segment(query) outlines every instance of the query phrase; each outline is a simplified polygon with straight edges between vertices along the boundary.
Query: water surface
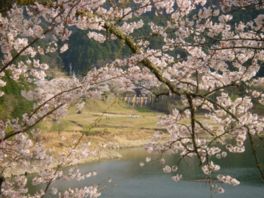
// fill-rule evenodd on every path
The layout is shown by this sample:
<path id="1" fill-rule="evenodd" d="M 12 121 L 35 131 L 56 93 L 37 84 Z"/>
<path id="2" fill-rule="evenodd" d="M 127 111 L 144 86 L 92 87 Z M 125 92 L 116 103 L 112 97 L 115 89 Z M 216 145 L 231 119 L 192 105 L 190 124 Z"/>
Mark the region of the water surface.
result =
<path id="1" fill-rule="evenodd" d="M 159 155 L 152 156 L 152 160 L 150 163 L 146 163 L 144 167 L 140 167 L 139 163 L 144 161 L 147 154 L 143 149 L 130 149 L 122 151 L 123 159 L 107 160 L 98 162 L 79 165 L 78 167 L 83 173 L 95 170 L 98 172 L 97 176 L 80 182 L 72 181 L 57 181 L 53 186 L 63 190 L 70 186 L 73 188 L 87 185 L 95 183 L 99 184 L 102 191 L 102 198 L 186 198 L 209 198 L 211 193 L 210 192 L 208 184 L 200 181 L 203 177 L 197 164 L 193 159 L 182 163 L 180 170 L 184 175 L 183 180 L 177 183 L 171 180 L 172 174 L 164 174 L 161 169 L 162 167 L 159 161 L 160 157 Z M 242 155 L 229 155 L 224 162 L 220 162 L 222 167 L 221 174 L 229 174 L 240 180 L 241 184 L 238 186 L 233 187 L 228 185 L 222 185 L 225 189 L 225 193 L 221 194 L 213 194 L 213 197 L 220 198 L 260 198 L 264 197 L 264 185 L 261 181 L 253 159 L 248 152 Z M 177 160 L 175 157 L 168 157 L 168 163 L 171 164 Z M 112 182 L 108 183 L 109 178 L 111 178 Z"/>

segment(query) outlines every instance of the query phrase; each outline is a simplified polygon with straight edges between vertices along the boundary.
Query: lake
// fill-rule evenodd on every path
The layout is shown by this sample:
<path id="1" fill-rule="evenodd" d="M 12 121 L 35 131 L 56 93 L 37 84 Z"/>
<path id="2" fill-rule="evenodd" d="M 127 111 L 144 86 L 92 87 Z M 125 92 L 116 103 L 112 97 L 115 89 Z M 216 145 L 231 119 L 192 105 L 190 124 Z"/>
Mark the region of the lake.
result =
<path id="1" fill-rule="evenodd" d="M 172 174 L 163 174 L 160 162 L 160 155 L 153 155 L 151 162 L 147 163 L 142 167 L 138 166 L 140 162 L 144 162 L 147 155 L 143 148 L 137 148 L 135 149 L 129 149 L 121 151 L 123 159 L 106 160 L 93 163 L 78 165 L 79 170 L 84 173 L 96 170 L 98 175 L 96 176 L 80 182 L 74 181 L 57 181 L 52 185 L 61 190 L 63 190 L 70 186 L 71 188 L 79 187 L 95 183 L 99 184 L 102 192 L 102 198 L 176 198 L 205 198 L 209 197 L 224 198 L 259 198 L 264 197 L 264 183 L 261 182 L 259 175 L 249 151 L 244 154 L 238 155 L 230 155 L 221 163 L 221 174 L 229 174 L 237 178 L 242 183 L 238 186 L 223 185 L 226 192 L 222 194 L 210 193 L 209 187 L 207 183 L 201 181 L 202 175 L 199 168 L 195 165 L 198 163 L 194 160 L 184 161 L 179 168 L 183 175 L 183 180 L 177 183 L 171 179 Z M 171 156 L 167 156 L 167 161 L 170 165 L 177 159 Z M 108 182 L 111 177 L 111 183 Z"/>

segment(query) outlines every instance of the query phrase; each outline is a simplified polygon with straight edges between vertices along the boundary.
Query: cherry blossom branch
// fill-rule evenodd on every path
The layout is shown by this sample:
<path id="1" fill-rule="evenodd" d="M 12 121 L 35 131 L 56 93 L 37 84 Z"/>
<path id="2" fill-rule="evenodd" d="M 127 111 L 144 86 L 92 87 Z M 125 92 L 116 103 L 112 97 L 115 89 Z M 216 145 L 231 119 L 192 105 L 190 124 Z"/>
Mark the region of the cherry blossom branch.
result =
<path id="1" fill-rule="evenodd" d="M 264 47 L 260 47 L 248 46 L 229 46 L 231 47 L 227 47 L 213 48 L 209 50 L 216 51 L 223 50 L 238 49 L 249 49 L 253 50 L 251 49 L 256 50 L 264 50 Z"/>
<path id="2" fill-rule="evenodd" d="M 83 85 L 79 85 L 81 86 L 78 86 L 71 88 L 67 90 L 62 91 L 56 94 L 48 99 L 42 103 L 32 111 L 33 112 L 29 115 L 29 119 L 30 118 L 35 114 L 43 107 L 48 103 L 53 100 L 66 93 L 71 93 L 69 92 L 75 91 L 79 89 L 82 89 L 83 87 Z M 125 74 L 121 75 L 119 75 L 103 80 L 93 83 L 90 84 L 91 86 L 98 85 L 102 83 L 103 83 L 119 78 L 124 76 Z"/>
<path id="3" fill-rule="evenodd" d="M 190 113 L 191 129 L 191 135 L 192 143 L 194 147 L 194 150 L 199 160 L 201 166 L 202 164 L 202 162 L 201 157 L 198 151 L 198 147 L 196 141 L 196 136 L 195 132 L 196 134 L 195 122 L 196 124 L 195 119 L 196 121 L 195 116 L 195 112 L 193 104 L 193 100 L 191 96 L 192 95 L 186 94 L 187 99 L 189 104 L 191 115 Z"/>
<path id="4" fill-rule="evenodd" d="M 150 3 L 147 3 L 143 5 L 130 10 L 130 11 L 125 14 L 120 18 L 116 21 L 119 22 L 121 22 L 123 19 L 131 14 L 132 14 L 139 10 L 143 8 L 145 8 L 149 6 L 153 5 L 153 1 L 150 1 Z M 164 0 L 159 0 L 154 3 L 162 2 Z"/>
<path id="5" fill-rule="evenodd" d="M 0 68 L 0 73 L 1 73 L 7 69 L 16 59 L 20 57 L 23 53 L 24 52 L 30 47 L 39 41 L 42 37 L 38 37 L 34 39 L 33 39 L 29 44 L 24 47 L 17 53 L 13 56 L 11 60 L 7 62 L 4 66 Z M 55 20 L 63 14 L 65 10 L 63 9 L 52 19 L 51 24 L 52 27 L 47 28 L 42 34 L 42 36 L 46 35 L 47 34 L 52 31 L 53 31 L 53 30 L 56 26 Z M 70 11 L 72 11 L 71 9 Z"/>
<path id="6" fill-rule="evenodd" d="M 20 57 L 23 53 L 24 52 L 30 47 L 35 44 L 35 43 L 41 39 L 41 37 L 37 37 L 26 46 L 22 49 L 14 56 L 13 56 L 11 60 L 4 65 L 4 66 L 0 68 L 0 73 L 1 73 L 7 69 L 16 59 Z M 48 30 L 44 31 L 43 35 L 45 35 L 53 30 L 51 29 L 46 29 Z"/>
<path id="7" fill-rule="evenodd" d="M 253 138 L 253 136 L 252 136 L 248 127 L 246 127 L 247 129 L 247 133 L 248 135 L 251 148 L 253 157 L 254 157 L 255 163 L 258 170 L 263 181 L 264 181 L 264 171 L 262 169 L 261 164 L 257 156 L 257 152 L 255 144 Z"/>
<path id="8" fill-rule="evenodd" d="M 32 111 L 30 115 L 29 116 L 30 119 L 34 114 L 36 114 L 38 111 L 39 110 L 48 103 L 54 99 L 66 93 L 68 93 L 76 90 L 82 88 L 82 86 L 77 86 L 72 88 L 71 88 L 67 90 L 62 91 L 48 99 L 48 100 L 45 101 Z"/>
<path id="9" fill-rule="evenodd" d="M 205 131 L 212 136 L 215 136 L 213 132 L 204 126 L 199 120 L 195 119 L 195 122 Z"/>
<path id="10" fill-rule="evenodd" d="M 8 133 L 4 138 L 0 140 L 0 144 L 1 143 L 6 140 L 14 136 L 24 132 L 27 131 L 35 126 L 46 117 L 50 115 L 54 112 L 66 104 L 64 103 L 63 103 L 59 105 L 45 114 L 46 115 L 41 116 L 34 124 L 30 125 L 25 128 L 18 131 L 12 132 L 13 133 Z"/>
<path id="11" fill-rule="evenodd" d="M 106 22 L 105 27 L 108 31 L 116 36 L 120 39 L 125 41 L 125 42 L 132 51 L 133 53 L 137 54 L 141 54 L 141 49 L 137 46 L 135 41 L 129 36 L 122 32 L 120 29 L 113 25 L 109 23 L 107 23 Z M 164 77 L 163 76 L 162 74 L 148 58 L 146 58 L 141 61 L 141 62 L 144 66 L 150 70 L 157 78 L 160 82 L 162 82 L 166 85 L 167 85 L 170 90 L 174 93 L 178 95 L 181 95 L 180 90 L 176 90 L 174 86 L 171 84 L 169 80 Z"/>
<path id="12" fill-rule="evenodd" d="M 48 181 L 44 190 L 44 195 L 40 198 L 44 198 L 46 195 L 51 185 L 54 181 L 56 179 L 56 175 L 61 168 L 66 166 L 70 165 L 70 162 L 67 162 L 66 164 L 63 162 L 58 165 L 57 166 L 52 178 Z M 72 154 L 72 152 L 71 151 L 77 148 L 77 147 L 81 142 L 81 141 L 85 135 L 85 133 L 82 133 L 80 137 L 78 138 L 77 142 L 72 145 L 72 148 L 68 153 L 66 157 L 67 158 L 69 158 Z M 92 124 L 88 127 L 88 132 L 98 125 L 102 120 L 105 114 L 106 113 L 104 113 L 99 116 L 99 117 L 94 120 Z M 115 101 L 108 106 L 106 108 L 103 112 L 106 112 L 114 105 Z"/>

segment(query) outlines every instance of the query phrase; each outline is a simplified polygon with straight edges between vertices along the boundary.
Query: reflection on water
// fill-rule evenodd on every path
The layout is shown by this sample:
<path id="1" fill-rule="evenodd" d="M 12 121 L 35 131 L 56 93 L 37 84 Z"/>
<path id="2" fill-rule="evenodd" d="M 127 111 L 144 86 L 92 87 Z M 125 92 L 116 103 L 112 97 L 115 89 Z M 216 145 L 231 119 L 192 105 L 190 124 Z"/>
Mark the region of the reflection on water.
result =
<path id="1" fill-rule="evenodd" d="M 96 183 L 100 185 L 102 189 L 102 197 L 105 198 L 174 198 L 205 198 L 210 196 L 209 186 L 204 182 L 199 181 L 202 177 L 199 167 L 194 164 L 198 164 L 193 159 L 187 162 L 183 162 L 180 169 L 184 176 L 183 181 L 176 183 L 171 180 L 171 175 L 162 173 L 161 166 L 159 162 L 160 156 L 152 156 L 151 162 L 142 167 L 138 166 L 140 162 L 145 160 L 146 152 L 142 149 L 129 149 L 121 152 L 125 156 L 121 159 L 101 161 L 96 163 L 83 164 L 78 166 L 82 173 L 96 170 L 98 174 L 97 176 L 80 182 L 72 181 L 57 181 L 53 186 L 63 190 L 70 186 L 70 187 L 74 188 Z M 261 182 L 256 167 L 255 169 L 254 161 L 251 157 L 250 152 L 242 155 L 230 155 L 224 160 L 226 161 L 220 163 L 222 167 L 221 173 L 225 174 L 229 174 L 237 178 L 241 181 L 241 185 L 233 187 L 224 184 L 225 192 L 224 194 L 214 194 L 213 197 L 220 198 L 247 198 L 251 197 L 258 198 L 264 197 L 264 186 Z M 177 160 L 172 157 L 168 157 L 168 163 L 171 164 Z M 111 178 L 112 182 L 108 183 L 109 178 Z"/>

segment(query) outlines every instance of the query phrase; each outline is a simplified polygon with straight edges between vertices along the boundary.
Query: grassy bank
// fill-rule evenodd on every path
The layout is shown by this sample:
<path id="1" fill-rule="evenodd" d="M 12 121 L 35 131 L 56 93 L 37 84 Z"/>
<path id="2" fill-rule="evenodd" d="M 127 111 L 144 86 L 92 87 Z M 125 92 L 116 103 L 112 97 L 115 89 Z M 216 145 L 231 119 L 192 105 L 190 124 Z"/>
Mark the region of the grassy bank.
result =
<path id="1" fill-rule="evenodd" d="M 156 130 L 162 130 L 157 125 L 158 117 L 162 114 L 144 109 L 145 108 L 136 109 L 129 106 L 120 100 L 111 98 L 106 101 L 96 100 L 88 100 L 85 106 L 81 113 L 77 113 L 75 108 L 71 108 L 69 113 L 58 122 L 54 122 L 50 120 L 47 120 L 41 123 L 40 127 L 42 131 L 40 138 L 44 145 L 49 149 L 53 156 L 58 156 L 63 153 L 67 154 L 75 143 L 80 140 L 80 145 L 89 143 L 89 148 L 94 151 L 95 155 L 88 159 L 83 159 L 83 161 L 90 161 L 109 158 L 120 157 L 118 149 L 123 148 L 143 146 L 148 143 Z"/>
<path id="2" fill-rule="evenodd" d="M 139 147 L 143 146 L 149 142 L 154 133 L 158 128 L 157 124 L 158 118 L 161 114 L 156 112 L 153 112 L 143 108 L 135 109 L 116 99 L 110 99 L 106 101 L 96 100 L 89 100 L 80 114 L 76 113 L 76 109 L 71 108 L 69 113 L 58 122 L 54 122 L 51 120 L 45 120 L 38 126 L 42 129 L 38 139 L 48 150 L 49 154 L 54 158 L 51 167 L 55 167 L 59 164 L 59 160 L 63 156 L 67 156 L 67 159 L 72 162 L 70 165 L 104 159 L 120 158 L 119 149 L 133 147 Z M 7 176 L 11 174 L 15 175 L 24 173 L 25 172 L 37 172 L 43 168 L 38 162 L 34 162 L 32 161 L 28 170 L 18 167 L 7 172 Z M 86 147 L 91 153 L 87 158 L 79 157 Z M 73 154 L 70 153 L 74 150 Z"/>
<path id="3" fill-rule="evenodd" d="M 144 109 L 135 109 L 129 106 L 121 101 L 117 99 L 110 99 L 106 101 L 96 100 L 88 100 L 82 112 L 78 114 L 74 108 L 71 108 L 69 114 L 57 122 L 53 122 L 50 120 L 43 122 L 40 127 L 41 127 L 42 131 L 53 132 L 76 132 L 85 133 L 85 135 L 95 135 L 111 133 L 117 133 L 128 134 L 132 132 L 137 132 L 148 131 L 152 132 L 157 129 L 157 121 L 160 114 L 156 112 L 148 111 Z"/>

